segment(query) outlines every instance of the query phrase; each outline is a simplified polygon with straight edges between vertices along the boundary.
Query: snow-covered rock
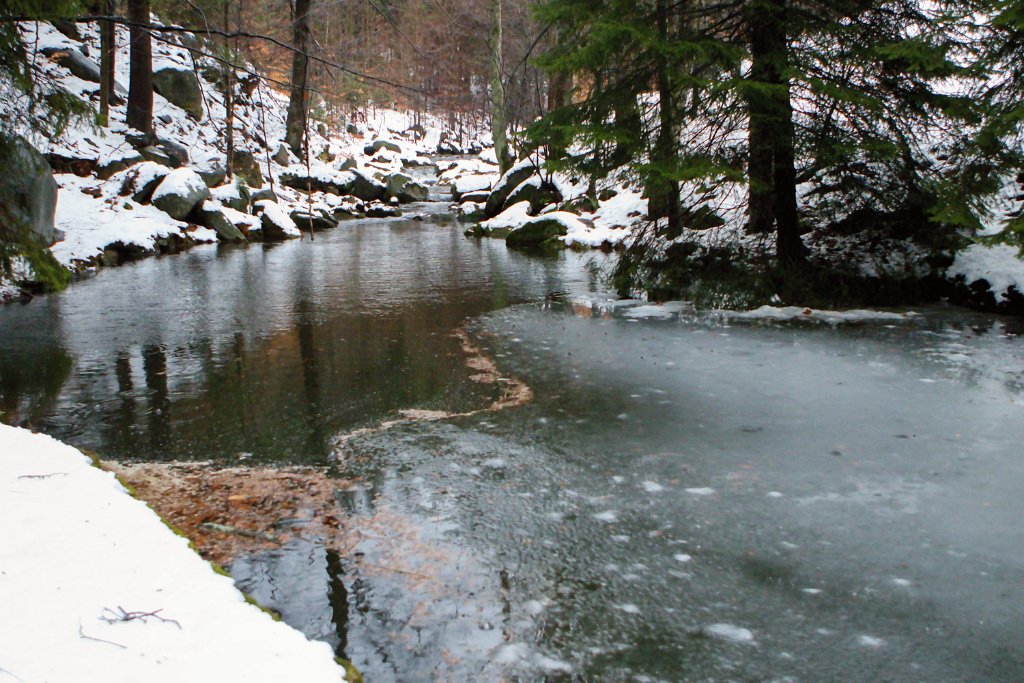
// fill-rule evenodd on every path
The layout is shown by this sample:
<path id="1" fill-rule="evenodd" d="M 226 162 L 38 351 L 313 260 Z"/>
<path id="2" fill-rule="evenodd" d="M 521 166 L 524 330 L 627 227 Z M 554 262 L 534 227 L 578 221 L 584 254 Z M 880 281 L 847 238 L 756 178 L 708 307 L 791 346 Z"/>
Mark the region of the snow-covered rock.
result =
<path id="1" fill-rule="evenodd" d="M 947 269 L 947 276 L 951 278 L 962 278 L 968 286 L 982 279 L 986 282 L 997 303 L 1008 295 L 1010 288 L 1015 289 L 1018 295 L 1024 295 L 1024 264 L 1016 247 L 1005 245 L 986 246 L 981 244 L 973 244 L 957 254 L 954 263 Z"/>
<path id="2" fill-rule="evenodd" d="M 209 188 L 203 178 L 195 171 L 189 168 L 180 168 L 172 171 L 166 175 L 157 187 L 152 196 L 152 204 L 166 213 L 174 219 L 183 220 L 198 205 L 211 196 Z"/>
<path id="3" fill-rule="evenodd" d="M 267 200 L 254 202 L 254 208 L 260 219 L 261 234 L 264 241 L 278 241 L 286 239 L 292 239 L 301 237 L 301 233 L 295 223 L 285 210 L 278 203 Z"/>

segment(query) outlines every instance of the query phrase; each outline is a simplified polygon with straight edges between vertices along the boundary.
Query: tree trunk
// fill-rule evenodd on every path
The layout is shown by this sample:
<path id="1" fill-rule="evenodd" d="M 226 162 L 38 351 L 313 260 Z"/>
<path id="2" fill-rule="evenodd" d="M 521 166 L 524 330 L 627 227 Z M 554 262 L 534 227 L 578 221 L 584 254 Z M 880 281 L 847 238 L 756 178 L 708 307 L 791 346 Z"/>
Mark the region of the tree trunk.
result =
<path id="1" fill-rule="evenodd" d="M 286 122 L 286 143 L 298 157 L 303 158 L 303 143 L 308 105 L 308 58 L 306 54 L 310 46 L 310 32 L 308 24 L 308 16 L 312 0 L 296 0 L 293 27 L 293 44 L 298 51 L 293 53 L 289 103 Z"/>
<path id="2" fill-rule="evenodd" d="M 512 167 L 513 159 L 507 148 L 506 128 L 506 105 L 503 75 L 502 34 L 502 0 L 492 0 L 492 23 L 490 35 L 491 71 L 491 126 L 495 152 L 500 171 L 503 173 Z"/>
<path id="3" fill-rule="evenodd" d="M 105 127 L 109 125 L 109 110 L 110 102 L 115 93 L 115 61 L 116 57 L 115 30 L 114 24 L 109 21 L 100 22 L 100 70 L 101 74 L 100 93 L 100 108 L 99 117 L 101 126 Z M 114 0 L 103 0 L 99 5 L 100 12 L 112 17 L 115 11 Z"/>
<path id="4" fill-rule="evenodd" d="M 228 63 L 225 67 L 224 99 L 225 111 L 225 178 L 230 181 L 233 177 L 234 127 L 234 62 L 237 53 L 233 48 L 231 40 L 225 36 L 224 45 Z M 230 0 L 224 0 L 223 15 L 225 33 L 231 31 L 230 20 Z"/>
<path id="5" fill-rule="evenodd" d="M 140 26 L 150 24 L 150 0 L 128 0 L 127 14 L 130 24 L 130 81 L 126 120 L 127 125 L 152 138 L 153 132 L 153 82 L 151 37 L 149 30 Z"/>
<path id="6" fill-rule="evenodd" d="M 681 223 L 679 199 L 679 183 L 663 176 L 676 161 L 678 142 L 676 126 L 675 105 L 667 59 L 664 55 L 659 55 L 656 76 L 659 99 L 659 131 L 655 145 L 653 159 L 662 168 L 655 171 L 656 177 L 648 187 L 649 217 L 653 219 L 666 218 L 668 234 L 674 236 L 679 234 Z M 658 0 L 656 8 L 656 26 L 661 42 L 669 41 L 667 0 Z"/>
<path id="7" fill-rule="evenodd" d="M 796 196 L 795 141 L 789 77 L 786 73 L 789 49 L 786 21 L 787 0 L 752 0 L 748 9 L 751 58 L 752 62 L 749 79 L 752 85 L 747 94 L 749 121 L 748 143 L 749 217 L 748 231 L 752 233 L 768 233 L 775 229 L 777 238 L 776 254 L 781 266 L 796 266 L 805 263 L 807 251 L 800 238 Z"/>

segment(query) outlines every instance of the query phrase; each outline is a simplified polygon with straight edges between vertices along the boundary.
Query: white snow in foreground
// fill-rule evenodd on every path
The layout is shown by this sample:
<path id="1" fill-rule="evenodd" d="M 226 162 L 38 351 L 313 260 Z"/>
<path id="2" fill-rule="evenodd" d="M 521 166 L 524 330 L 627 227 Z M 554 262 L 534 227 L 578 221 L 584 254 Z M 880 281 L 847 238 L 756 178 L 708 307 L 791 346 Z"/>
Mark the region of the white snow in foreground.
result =
<path id="1" fill-rule="evenodd" d="M 903 321 L 916 318 L 918 314 L 913 312 L 900 313 L 865 309 L 855 309 L 842 311 L 813 309 L 795 306 L 780 307 L 766 305 L 749 311 L 719 311 L 727 317 L 739 319 L 757 319 L 783 321 L 794 320 L 811 320 L 833 324 L 848 322 L 888 321 Z"/>
<path id="2" fill-rule="evenodd" d="M 712 637 L 739 643 L 752 643 L 754 639 L 753 633 L 747 628 L 725 623 L 715 623 L 704 628 L 704 632 L 708 635 Z"/>
<path id="3" fill-rule="evenodd" d="M 997 300 L 1012 286 L 1019 292 L 1024 294 L 1024 263 L 1019 256 L 1017 248 L 1006 245 L 998 245 L 991 247 L 978 244 L 974 244 L 957 254 L 954 263 L 947 270 L 947 277 L 963 276 L 967 284 L 983 279 L 987 281 Z"/>
<path id="4" fill-rule="evenodd" d="M 218 574 L 189 547 L 187 540 L 174 534 L 146 504 L 130 496 L 110 473 L 96 468 L 82 453 L 49 437 L 0 424 L 0 598 L 0 681 L 99 683 L 210 681 L 267 681 L 337 682 L 345 678 L 328 643 L 308 641 L 304 635 L 247 603 L 230 578 Z M 168 622 L 152 617 L 109 623 L 102 619 L 122 610 L 129 613 L 157 611 Z"/>

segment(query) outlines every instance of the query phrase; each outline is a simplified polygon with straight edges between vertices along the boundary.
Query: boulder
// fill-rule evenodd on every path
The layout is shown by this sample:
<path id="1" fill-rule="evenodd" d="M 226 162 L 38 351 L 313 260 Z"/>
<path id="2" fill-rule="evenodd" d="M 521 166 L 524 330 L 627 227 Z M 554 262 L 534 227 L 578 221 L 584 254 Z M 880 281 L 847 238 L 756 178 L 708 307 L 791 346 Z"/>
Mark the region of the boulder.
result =
<path id="1" fill-rule="evenodd" d="M 511 231 L 506 238 L 506 244 L 511 247 L 536 247 L 545 245 L 555 238 L 567 234 L 567 229 L 563 222 L 552 218 L 538 217 Z"/>
<path id="2" fill-rule="evenodd" d="M 197 205 L 190 215 L 190 221 L 211 229 L 216 232 L 220 241 L 233 242 L 240 242 L 245 241 L 245 236 L 227 217 L 221 207 L 210 201 L 205 201 Z"/>
<path id="3" fill-rule="evenodd" d="M 50 21 L 54 27 L 61 33 L 72 40 L 79 41 L 82 39 L 81 34 L 76 23 L 73 21 L 65 19 L 54 19 Z"/>
<path id="4" fill-rule="evenodd" d="M 174 167 L 173 161 L 170 156 L 161 148 L 155 145 L 149 145 L 139 150 L 140 154 L 145 160 L 153 162 L 169 168 Z"/>
<path id="5" fill-rule="evenodd" d="M 336 166 L 337 170 L 343 171 L 356 169 L 358 166 L 357 162 L 351 157 L 346 157 L 341 163 Z"/>
<path id="6" fill-rule="evenodd" d="M 416 202 L 421 202 L 426 200 L 428 195 L 428 188 L 424 185 L 413 180 L 410 176 L 401 173 L 397 173 L 388 177 L 385 193 L 387 197 L 396 197 L 401 203 Z"/>
<path id="7" fill-rule="evenodd" d="M 485 205 L 489 195 L 489 193 L 485 191 L 481 191 L 479 192 L 472 192 L 460 195 L 457 201 L 461 203 L 470 202 L 477 203 Z"/>
<path id="8" fill-rule="evenodd" d="M 366 208 L 366 216 L 370 218 L 381 218 L 398 217 L 402 216 L 402 212 L 400 208 L 384 204 L 380 202 L 375 202 Z"/>
<path id="9" fill-rule="evenodd" d="M 520 185 L 532 176 L 536 170 L 533 164 L 527 161 L 515 165 L 500 178 L 492 188 L 485 207 L 485 212 L 488 217 L 494 217 L 503 210 L 510 194 Z"/>
<path id="10" fill-rule="evenodd" d="M 454 213 L 457 220 L 461 222 L 471 222 L 478 223 L 485 218 L 482 204 L 470 201 L 466 201 L 454 207 Z"/>
<path id="11" fill-rule="evenodd" d="M 6 178 L 0 185 L 0 220 L 8 227 L 23 227 L 42 244 L 49 245 L 55 240 L 54 221 L 58 188 L 49 164 L 44 156 L 21 136 L 0 139 L 0 169 Z"/>
<path id="12" fill-rule="evenodd" d="M 272 155 L 272 160 L 282 166 L 289 166 L 291 163 L 291 155 L 288 146 L 283 142 L 279 144 L 276 152 Z"/>
<path id="13" fill-rule="evenodd" d="M 210 191 L 202 177 L 192 169 L 182 168 L 170 172 L 163 179 L 157 187 L 152 196 L 152 204 L 176 220 L 184 220 L 197 205 L 211 197 Z"/>
<path id="14" fill-rule="evenodd" d="M 83 80 L 98 83 L 102 80 L 99 67 L 95 62 L 87 57 L 79 50 L 68 47 L 50 47 L 40 50 L 43 54 L 54 62 L 67 69 L 75 76 Z"/>
<path id="15" fill-rule="evenodd" d="M 266 201 L 278 202 L 278 198 L 275 192 L 271 188 L 266 188 L 251 192 L 250 201 L 250 205 L 255 205 L 259 202 Z"/>
<path id="16" fill-rule="evenodd" d="M 182 145 L 169 139 L 159 138 L 157 144 L 171 160 L 172 166 L 176 168 L 189 164 L 190 159 L 188 149 Z"/>
<path id="17" fill-rule="evenodd" d="M 529 201 L 532 213 L 539 213 L 545 206 L 562 201 L 562 196 L 559 190 L 552 184 L 544 181 L 538 176 L 532 176 L 511 191 L 503 207 L 503 209 L 522 201 Z"/>
<path id="18" fill-rule="evenodd" d="M 243 179 L 252 188 L 262 188 L 264 181 L 260 165 L 252 151 L 242 149 L 237 149 L 233 151 L 232 159 L 233 173 Z"/>
<path id="19" fill-rule="evenodd" d="M 202 119 L 204 113 L 203 96 L 199 80 L 193 70 L 171 65 L 153 71 L 153 80 L 154 90 L 170 102 L 184 110 L 197 121 Z"/>
<path id="20" fill-rule="evenodd" d="M 263 241 L 280 241 L 293 238 L 299 235 L 298 229 L 294 222 L 281 206 L 275 202 L 261 201 L 255 204 L 259 216 L 261 227 L 260 231 Z"/>
<path id="21" fill-rule="evenodd" d="M 295 166 L 281 173 L 279 180 L 282 185 L 303 192 L 320 192 L 337 195 L 346 195 L 353 180 L 350 174 L 341 172 L 333 173 L 329 172 L 325 173 L 317 172 L 307 176 L 304 168 L 300 166 Z"/>
<path id="22" fill-rule="evenodd" d="M 292 220 L 300 231 L 304 232 L 308 232 L 312 231 L 319 232 L 337 227 L 337 221 L 333 218 L 332 214 L 324 210 L 313 209 L 311 213 L 306 208 L 301 208 L 292 211 L 289 215 Z"/>
<path id="23" fill-rule="evenodd" d="M 110 178 L 114 175 L 135 165 L 144 162 L 145 158 L 135 150 L 131 150 L 119 157 L 109 157 L 105 156 L 101 157 L 97 160 L 96 169 L 97 176 L 101 179 L 105 180 Z"/>
<path id="24" fill-rule="evenodd" d="M 251 193 L 247 184 L 244 179 L 236 178 L 232 182 L 211 189 L 212 197 L 223 205 L 237 211 L 243 212 L 247 211 L 251 201 Z M 276 199 L 276 197 L 263 197 L 266 199 Z"/>
<path id="25" fill-rule="evenodd" d="M 368 202 L 385 198 L 386 186 L 375 179 L 365 174 L 358 171 L 351 171 L 354 177 L 348 189 L 347 193 L 352 195 L 363 201 Z"/>
<path id="26" fill-rule="evenodd" d="M 373 156 L 382 149 L 397 153 L 401 153 L 401 148 L 396 143 L 389 141 L 377 139 L 365 146 L 364 153 L 368 156 Z"/>
<path id="27" fill-rule="evenodd" d="M 150 161 L 145 161 L 132 167 L 125 172 L 119 193 L 121 197 L 131 195 L 133 201 L 142 204 L 149 203 L 156 188 L 170 171 L 167 167 Z"/>
<path id="28" fill-rule="evenodd" d="M 222 185 L 226 177 L 226 171 L 225 167 L 219 164 L 215 164 L 204 168 L 195 168 L 196 172 L 202 177 L 208 188 L 213 188 Z"/>
<path id="29" fill-rule="evenodd" d="M 356 136 L 361 136 L 363 133 L 362 129 L 357 125 L 353 123 L 346 124 L 346 132 L 351 135 Z"/>

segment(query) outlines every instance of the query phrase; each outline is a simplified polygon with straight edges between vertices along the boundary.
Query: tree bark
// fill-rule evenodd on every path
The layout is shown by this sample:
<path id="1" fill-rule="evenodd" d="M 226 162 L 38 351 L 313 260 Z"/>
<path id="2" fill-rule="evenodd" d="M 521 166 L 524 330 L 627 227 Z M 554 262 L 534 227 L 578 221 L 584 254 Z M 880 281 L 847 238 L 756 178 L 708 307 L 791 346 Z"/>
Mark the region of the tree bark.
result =
<path id="1" fill-rule="evenodd" d="M 115 30 L 114 24 L 109 21 L 100 22 L 100 70 L 101 74 L 100 91 L 100 110 L 99 115 L 100 125 L 104 127 L 109 126 L 109 112 L 110 102 L 115 93 L 115 61 L 116 57 Z M 103 0 L 99 5 L 101 13 L 113 17 L 115 10 L 113 0 Z"/>
<path id="2" fill-rule="evenodd" d="M 293 43 L 297 50 L 293 53 L 289 103 L 286 121 L 286 143 L 299 158 L 303 158 L 303 143 L 308 107 L 308 60 L 307 53 L 311 44 L 308 17 L 312 0 L 296 0 L 293 24 Z"/>
<path id="3" fill-rule="evenodd" d="M 654 161 L 662 165 L 663 169 L 654 173 L 659 174 L 675 162 L 678 150 L 678 136 L 676 127 L 675 104 L 667 59 L 664 55 L 658 55 L 656 79 L 659 96 L 659 132 L 654 148 Z M 669 235 L 678 235 L 681 227 L 681 215 L 679 201 L 679 182 L 661 176 L 654 179 L 648 189 L 648 214 L 651 219 L 667 218 L 667 230 Z M 657 0 L 655 22 L 660 39 L 664 42 L 669 41 L 668 13 L 667 0 Z"/>
<path id="4" fill-rule="evenodd" d="M 128 0 L 127 14 L 130 25 L 130 79 L 126 121 L 127 125 L 151 137 L 153 136 L 153 81 L 151 36 L 148 30 L 139 25 L 149 25 L 151 17 L 149 0 Z"/>
<path id="5" fill-rule="evenodd" d="M 502 0 L 491 0 L 492 18 L 490 37 L 491 69 L 491 124 L 495 153 L 502 174 L 512 167 L 513 159 L 508 150 L 506 132 L 506 104 L 503 77 L 502 30 Z"/>
<path id="6" fill-rule="evenodd" d="M 782 266 L 797 266 L 806 262 L 807 251 L 801 240 L 796 197 L 795 140 L 789 77 L 786 73 L 789 54 L 789 41 L 787 31 L 787 0 L 751 0 L 748 10 L 751 60 L 750 81 L 747 98 L 749 119 L 748 140 L 749 218 L 748 231 L 752 233 L 770 233 L 774 228 L 777 238 L 776 253 Z"/>
<path id="7" fill-rule="evenodd" d="M 224 45 L 228 63 L 225 67 L 224 87 L 225 123 L 225 178 L 230 181 L 233 177 L 234 127 L 234 77 L 235 73 L 234 62 L 237 52 L 233 47 L 231 39 L 225 37 Z M 223 13 L 224 28 L 226 32 L 231 32 L 230 19 L 230 10 L 231 4 L 230 0 L 224 0 Z"/>

